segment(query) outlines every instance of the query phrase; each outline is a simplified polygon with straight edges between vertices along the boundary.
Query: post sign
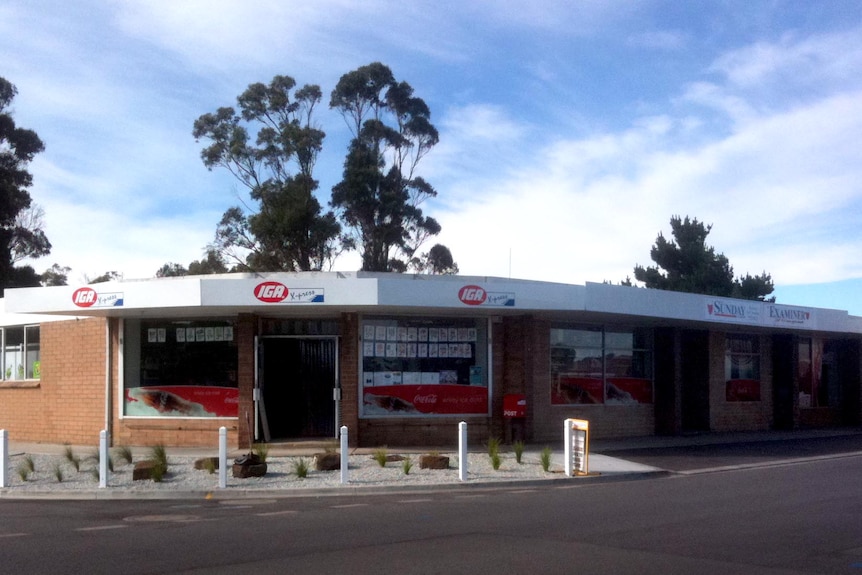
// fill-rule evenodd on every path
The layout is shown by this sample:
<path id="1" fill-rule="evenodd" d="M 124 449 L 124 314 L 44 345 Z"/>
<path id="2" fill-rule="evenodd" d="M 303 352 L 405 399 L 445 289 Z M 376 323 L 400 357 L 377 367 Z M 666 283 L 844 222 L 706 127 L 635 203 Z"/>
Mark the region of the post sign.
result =
<path id="1" fill-rule="evenodd" d="M 504 418 L 522 418 L 526 416 L 526 398 L 525 394 L 505 394 L 503 398 L 503 414 Z"/>

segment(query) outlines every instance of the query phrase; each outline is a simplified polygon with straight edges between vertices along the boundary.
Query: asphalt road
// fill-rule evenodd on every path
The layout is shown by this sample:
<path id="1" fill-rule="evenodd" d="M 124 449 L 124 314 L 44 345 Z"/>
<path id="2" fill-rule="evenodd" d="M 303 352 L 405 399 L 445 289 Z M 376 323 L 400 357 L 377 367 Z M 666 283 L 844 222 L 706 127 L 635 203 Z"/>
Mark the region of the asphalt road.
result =
<path id="1" fill-rule="evenodd" d="M 524 573 L 696 573 L 700 575 L 739 573 L 862 573 L 862 455 L 798 463 L 606 483 L 556 483 L 538 487 L 450 488 L 387 496 L 330 496 L 301 498 L 174 501 L 0 501 L 0 571 L 7 573 L 375 573 L 519 574 Z"/>

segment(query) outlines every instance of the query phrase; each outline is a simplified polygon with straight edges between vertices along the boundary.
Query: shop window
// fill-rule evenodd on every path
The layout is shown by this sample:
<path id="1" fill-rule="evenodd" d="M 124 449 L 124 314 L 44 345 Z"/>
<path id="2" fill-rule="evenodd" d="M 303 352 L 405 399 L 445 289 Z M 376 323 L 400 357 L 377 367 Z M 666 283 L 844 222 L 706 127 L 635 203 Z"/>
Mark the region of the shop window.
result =
<path id="1" fill-rule="evenodd" d="M 124 415 L 155 417 L 236 417 L 238 412 L 237 349 L 232 320 L 201 320 L 189 321 L 167 320 L 134 320 L 125 321 L 124 336 Z"/>
<path id="2" fill-rule="evenodd" d="M 41 378 L 40 345 L 40 333 L 39 326 L 23 326 L 2 328 L 2 380 L 7 381 L 37 380 Z"/>
<path id="3" fill-rule="evenodd" d="M 840 405 L 840 388 L 839 384 L 837 355 L 835 342 L 818 338 L 799 338 L 797 373 L 799 389 L 799 405 L 804 408 L 811 407 L 824 407 Z"/>
<path id="4" fill-rule="evenodd" d="M 489 406 L 487 371 L 487 341 L 484 323 L 476 320 L 384 319 L 367 319 L 362 322 L 362 401 L 361 412 L 364 417 L 391 416 L 412 416 L 488 414 Z"/>
<path id="5" fill-rule="evenodd" d="M 731 402 L 744 401 L 761 401 L 759 336 L 748 334 L 727 334 L 726 339 L 725 368 L 726 390 L 726 400 Z"/>
<path id="6" fill-rule="evenodd" d="M 648 404 L 653 402 L 652 381 L 652 358 L 650 329 L 605 330 L 598 328 L 553 328 L 550 335 L 552 404 Z"/>

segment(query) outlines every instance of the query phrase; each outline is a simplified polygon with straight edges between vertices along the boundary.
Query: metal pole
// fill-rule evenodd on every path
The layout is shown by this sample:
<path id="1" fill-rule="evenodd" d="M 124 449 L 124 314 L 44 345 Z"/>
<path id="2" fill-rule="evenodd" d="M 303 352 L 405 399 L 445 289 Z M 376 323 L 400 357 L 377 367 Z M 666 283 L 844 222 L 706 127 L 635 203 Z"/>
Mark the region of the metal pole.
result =
<path id="1" fill-rule="evenodd" d="M 573 473 L 573 450 L 572 425 L 570 419 L 566 419 L 563 426 L 564 438 L 564 451 L 565 473 L 566 477 L 572 477 Z"/>
<path id="2" fill-rule="evenodd" d="M 223 426 L 219 428 L 219 471 L 218 488 L 226 488 L 227 470 L 227 428 Z"/>
<path id="3" fill-rule="evenodd" d="M 458 446 L 459 460 L 459 481 L 466 481 L 468 474 L 468 463 L 467 440 L 467 423 L 463 421 L 459 423 L 459 442 Z"/>
<path id="4" fill-rule="evenodd" d="M 9 455 L 8 450 L 8 437 L 6 429 L 2 429 L 0 432 L 0 488 L 4 488 L 7 487 L 7 481 L 8 459 Z"/>
<path id="5" fill-rule="evenodd" d="M 346 484 L 349 482 L 348 471 L 348 430 L 347 426 L 341 426 L 340 431 L 341 435 L 340 442 L 340 478 L 341 484 Z"/>
<path id="6" fill-rule="evenodd" d="M 99 488 L 106 488 L 108 484 L 108 474 L 109 468 L 108 464 L 109 460 L 108 445 L 108 435 L 107 430 L 100 430 L 99 457 Z"/>

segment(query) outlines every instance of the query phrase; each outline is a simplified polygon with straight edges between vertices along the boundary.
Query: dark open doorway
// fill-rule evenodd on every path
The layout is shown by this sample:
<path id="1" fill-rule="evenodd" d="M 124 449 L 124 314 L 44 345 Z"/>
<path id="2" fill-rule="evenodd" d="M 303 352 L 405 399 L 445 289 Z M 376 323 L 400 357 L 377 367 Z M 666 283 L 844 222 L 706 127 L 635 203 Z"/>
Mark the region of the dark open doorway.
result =
<path id="1" fill-rule="evenodd" d="M 332 390 L 336 387 L 336 340 L 332 338 L 298 338 L 276 337 L 262 339 L 259 351 L 261 396 L 263 400 L 264 415 L 261 419 L 261 426 L 269 429 L 263 431 L 262 436 L 271 440 L 301 438 L 335 438 L 335 407 Z"/>

